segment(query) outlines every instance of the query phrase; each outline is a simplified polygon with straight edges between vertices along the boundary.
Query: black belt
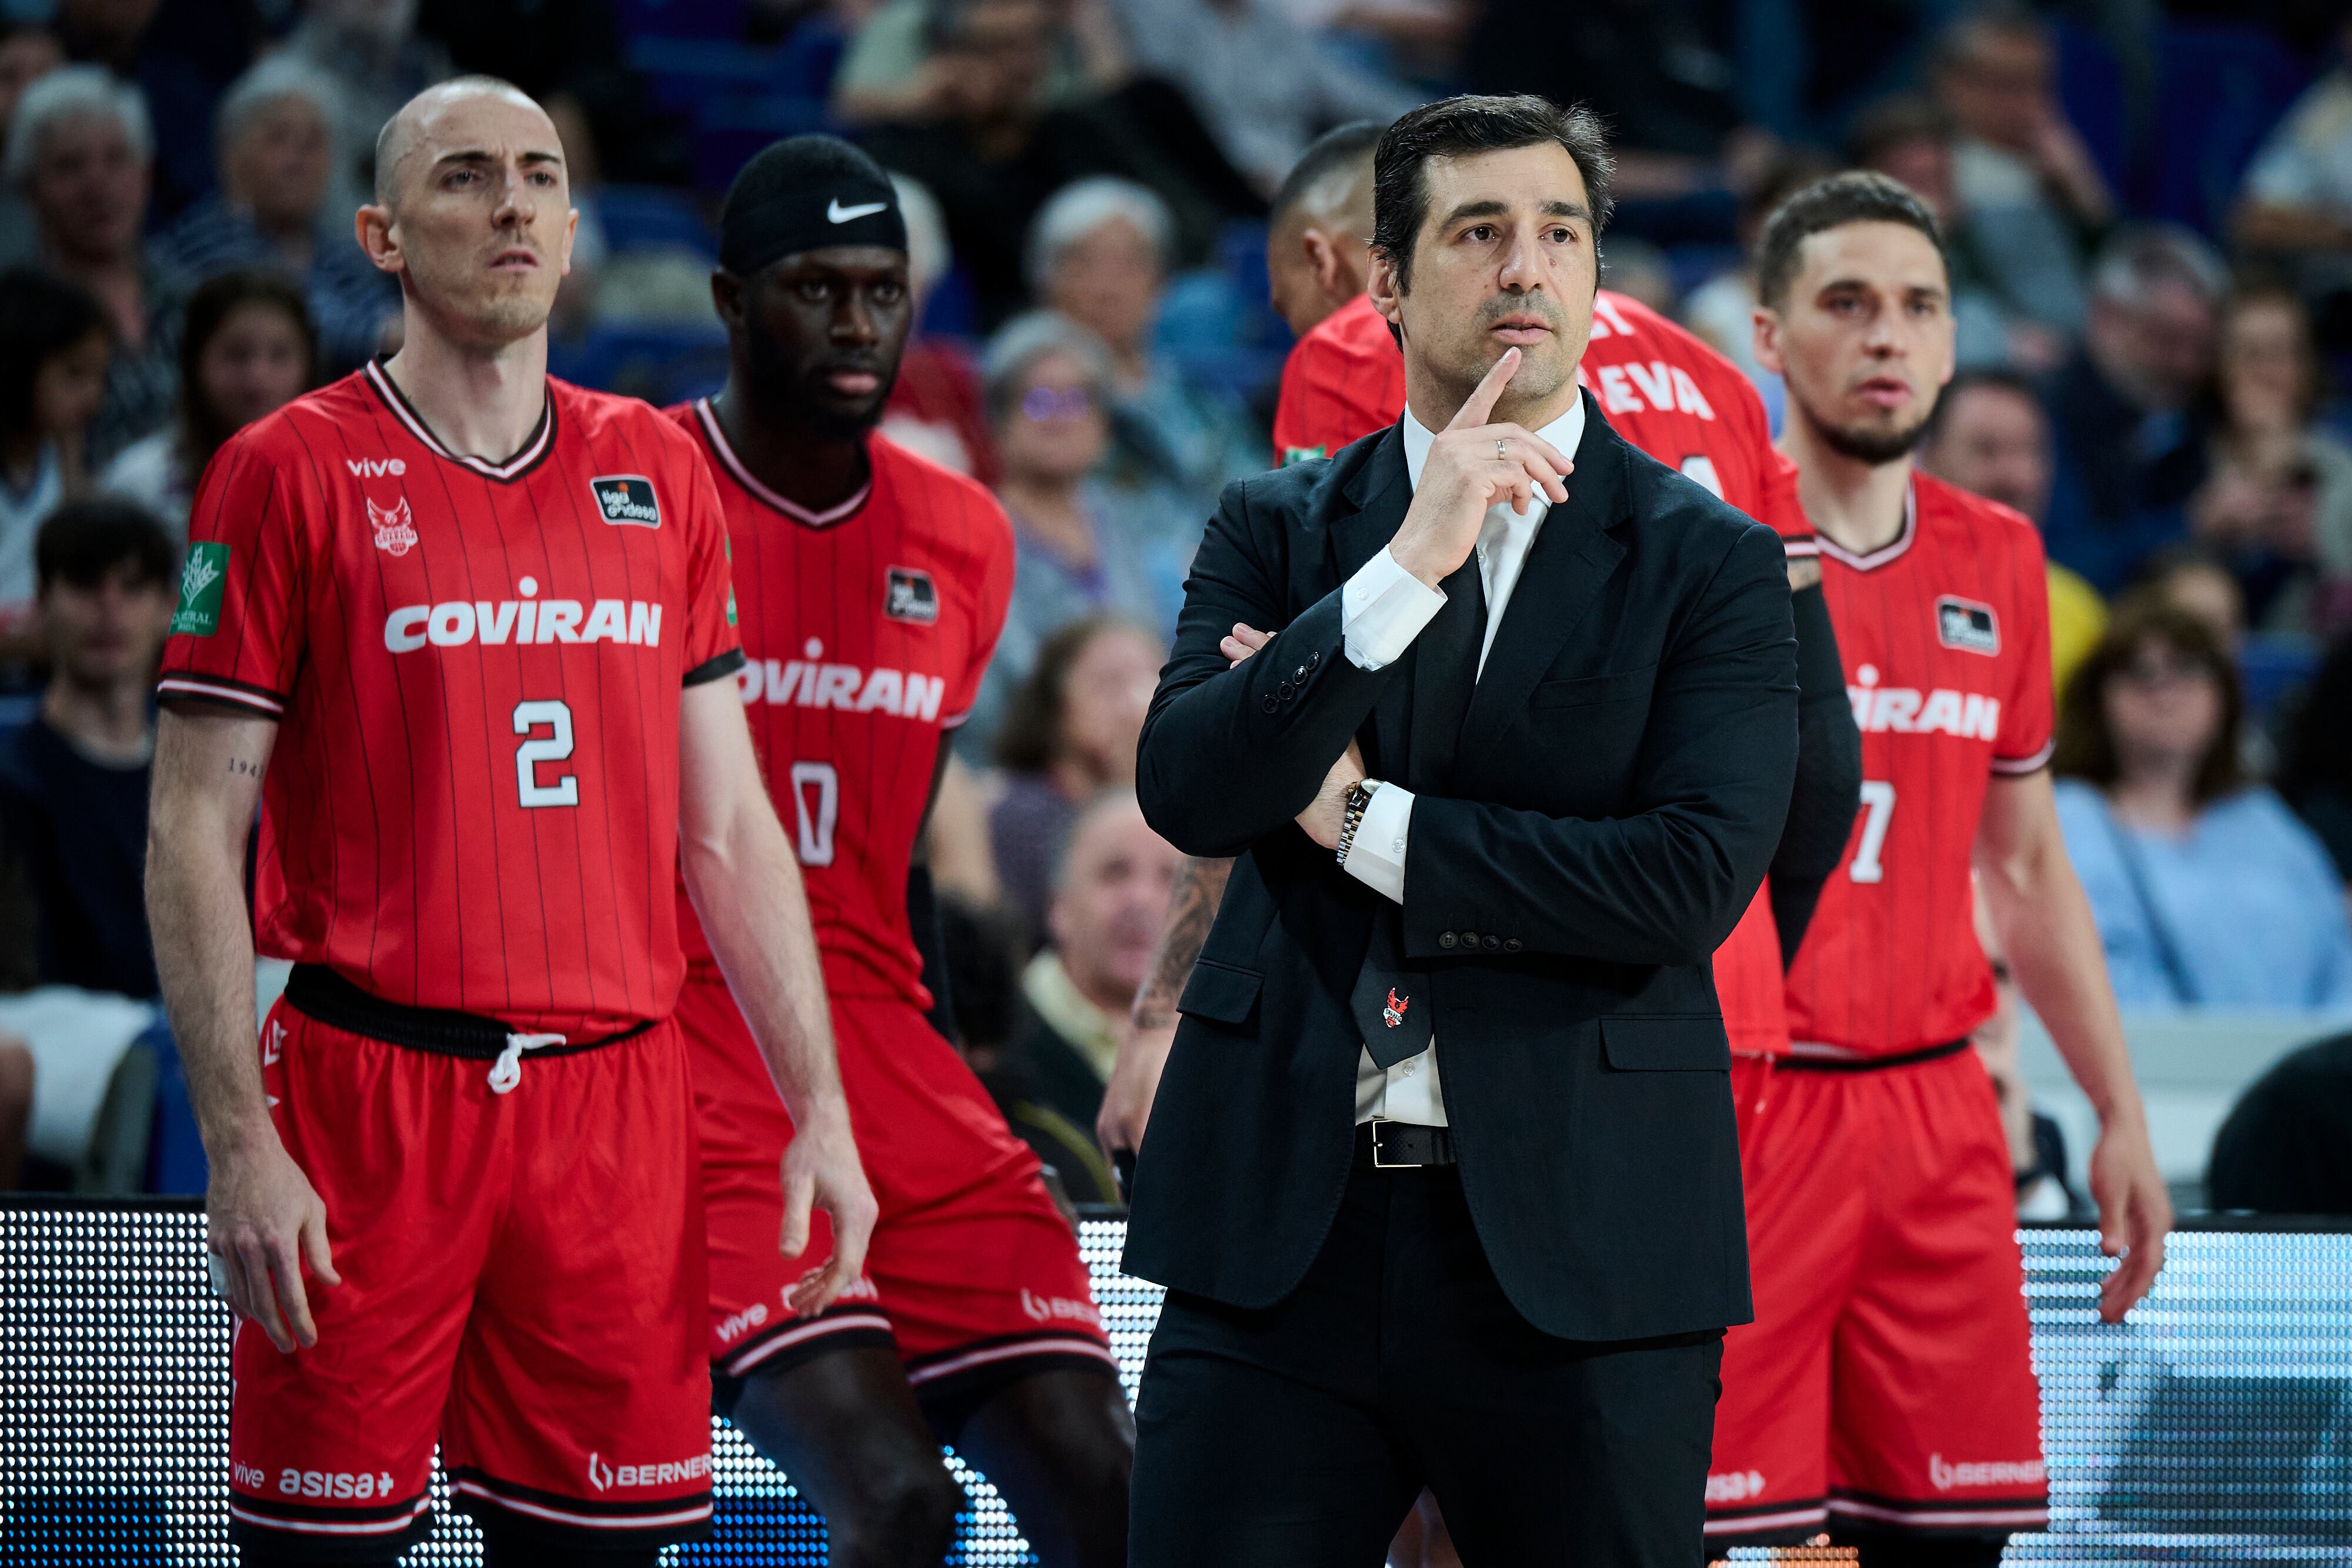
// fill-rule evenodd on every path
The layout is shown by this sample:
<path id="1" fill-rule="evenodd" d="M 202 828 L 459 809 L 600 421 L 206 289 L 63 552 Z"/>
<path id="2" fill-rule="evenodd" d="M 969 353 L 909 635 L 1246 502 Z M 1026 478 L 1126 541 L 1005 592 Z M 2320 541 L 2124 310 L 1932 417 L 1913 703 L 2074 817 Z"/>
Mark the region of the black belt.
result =
<path id="1" fill-rule="evenodd" d="M 1380 1170 L 1454 1166 L 1457 1162 L 1454 1137 L 1447 1127 L 1377 1119 L 1364 1124 L 1359 1144 L 1368 1147 L 1372 1165 Z"/>
<path id="2" fill-rule="evenodd" d="M 1955 1055 L 1969 1048 L 1972 1042 L 1968 1037 L 1906 1052 L 1881 1056 L 1828 1057 L 1790 1055 L 1773 1058 L 1773 1064 L 1778 1070 L 1841 1072 L 1873 1071 L 1923 1063 Z"/>
<path id="3" fill-rule="evenodd" d="M 517 1040 L 550 1040 L 551 1043 L 528 1047 L 533 1056 L 572 1055 L 624 1041 L 650 1030 L 653 1020 L 646 1020 L 620 1032 L 586 1041 L 552 1043 L 553 1037 L 523 1033 L 495 1019 L 452 1010 L 416 1008 L 392 1002 L 368 993 L 324 965 L 304 963 L 294 966 L 284 993 L 287 1001 L 306 1015 L 328 1026 L 409 1049 L 469 1060 L 494 1061 L 516 1050 Z"/>

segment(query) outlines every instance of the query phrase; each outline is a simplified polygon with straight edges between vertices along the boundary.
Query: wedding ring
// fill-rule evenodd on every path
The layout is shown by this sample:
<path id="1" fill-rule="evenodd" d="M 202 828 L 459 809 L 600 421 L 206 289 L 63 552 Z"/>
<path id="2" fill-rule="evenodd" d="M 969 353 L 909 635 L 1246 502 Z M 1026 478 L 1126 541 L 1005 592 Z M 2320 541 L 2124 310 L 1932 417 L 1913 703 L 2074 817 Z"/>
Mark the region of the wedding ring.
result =
<path id="1" fill-rule="evenodd" d="M 1507 447 L 1507 438 L 1496 438 L 1497 461 L 1508 461 Z"/>

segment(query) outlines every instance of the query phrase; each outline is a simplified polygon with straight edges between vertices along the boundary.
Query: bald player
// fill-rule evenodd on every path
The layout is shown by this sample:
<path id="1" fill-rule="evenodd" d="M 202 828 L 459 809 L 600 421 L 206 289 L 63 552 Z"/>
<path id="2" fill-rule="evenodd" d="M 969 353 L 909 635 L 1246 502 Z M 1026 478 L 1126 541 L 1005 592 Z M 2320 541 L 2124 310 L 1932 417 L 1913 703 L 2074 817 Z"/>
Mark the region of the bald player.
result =
<path id="1" fill-rule="evenodd" d="M 782 1250 L 803 1249 L 814 1204 L 830 1218 L 831 1257 L 799 1278 L 790 1309 L 815 1315 L 858 1279 L 877 1207 L 856 1155 L 798 866 L 763 788 L 732 675 L 741 663 L 719 500 L 690 436 L 639 402 L 579 391 L 546 376 L 547 319 L 575 231 L 562 148 L 545 113 L 511 85 L 475 77 L 436 87 L 404 107 L 379 140 L 378 200 L 356 214 L 359 244 L 404 288 L 404 348 L 245 429 L 220 450 L 202 479 L 163 675 L 147 889 L 159 968 L 210 1163 L 208 1231 L 217 1285 L 236 1313 L 229 1455 L 232 1536 L 246 1563 L 385 1563 L 428 1533 L 435 1444 L 493 1564 L 651 1565 L 662 1546 L 704 1532 L 711 1509 L 703 1228 L 688 1057 L 671 1013 L 684 976 L 674 880 L 678 869 L 798 1134 L 782 1160 Z M 292 979 L 255 1040 L 255 949 L 294 958 Z M 259 807 L 255 906 L 247 918 L 244 852 Z"/>

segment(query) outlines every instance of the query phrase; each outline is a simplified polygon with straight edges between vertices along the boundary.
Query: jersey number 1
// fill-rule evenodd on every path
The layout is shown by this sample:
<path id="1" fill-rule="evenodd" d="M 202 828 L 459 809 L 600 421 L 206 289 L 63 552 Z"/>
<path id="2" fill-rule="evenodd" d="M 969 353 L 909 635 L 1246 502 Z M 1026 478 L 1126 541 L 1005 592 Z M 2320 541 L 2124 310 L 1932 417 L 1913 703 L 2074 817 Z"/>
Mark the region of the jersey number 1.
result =
<path id="1" fill-rule="evenodd" d="M 1859 883 L 1876 883 L 1882 880 L 1884 871 L 1881 856 L 1896 799 L 1895 789 L 1890 780 L 1864 780 L 1860 787 L 1860 800 L 1866 812 L 1860 840 L 1849 869 L 1850 880 Z"/>
<path id="2" fill-rule="evenodd" d="M 576 774 L 562 773 L 551 783 L 540 782 L 538 764 L 569 759 L 574 749 L 573 722 L 567 703 L 556 700 L 539 700 L 518 703 L 511 716 L 514 734 L 528 737 L 516 750 L 516 768 L 520 805 L 525 808 L 572 807 L 579 803 L 579 787 Z M 543 727 L 551 732 L 544 737 L 535 737 L 532 732 Z"/>

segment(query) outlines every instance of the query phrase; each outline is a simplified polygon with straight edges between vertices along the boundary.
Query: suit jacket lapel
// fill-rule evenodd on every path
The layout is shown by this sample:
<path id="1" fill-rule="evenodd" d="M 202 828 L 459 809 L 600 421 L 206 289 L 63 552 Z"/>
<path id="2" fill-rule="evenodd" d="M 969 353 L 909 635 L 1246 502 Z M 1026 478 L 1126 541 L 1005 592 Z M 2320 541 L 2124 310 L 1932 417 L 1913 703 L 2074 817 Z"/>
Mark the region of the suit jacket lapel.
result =
<path id="1" fill-rule="evenodd" d="M 1412 497 L 1400 423 L 1381 436 L 1370 457 L 1344 486 L 1342 494 L 1357 509 L 1335 521 L 1330 528 L 1333 562 L 1339 582 L 1343 584 L 1391 539 L 1402 521 Z M 1364 744 L 1367 772 L 1374 778 L 1401 779 L 1409 748 L 1412 653 L 1408 650 L 1396 679 L 1390 681 L 1375 706 Z"/>
<path id="2" fill-rule="evenodd" d="M 1632 519 L 1625 447 L 1586 393 L 1586 430 L 1569 482 L 1569 502 L 1549 510 L 1521 570 L 1463 723 L 1454 775 L 1465 779 L 1515 716 L 1525 712 L 1533 688 L 1625 554 L 1625 547 L 1607 531 Z"/>

